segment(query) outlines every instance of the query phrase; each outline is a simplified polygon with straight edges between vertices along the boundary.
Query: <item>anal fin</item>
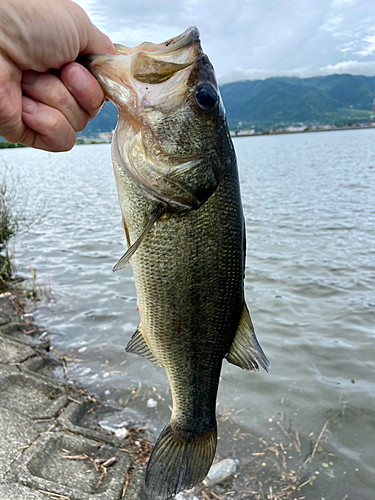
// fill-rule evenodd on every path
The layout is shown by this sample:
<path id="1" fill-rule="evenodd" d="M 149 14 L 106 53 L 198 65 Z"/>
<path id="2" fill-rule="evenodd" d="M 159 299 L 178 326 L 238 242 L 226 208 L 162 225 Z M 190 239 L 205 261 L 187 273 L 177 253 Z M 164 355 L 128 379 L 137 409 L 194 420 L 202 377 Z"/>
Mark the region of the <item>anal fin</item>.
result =
<path id="1" fill-rule="evenodd" d="M 256 337 L 248 309 L 245 303 L 236 334 L 236 335 L 228 354 L 226 356 L 227 361 L 244 369 L 255 371 L 259 370 L 259 364 L 267 371 L 270 369 L 270 364 Z"/>
<path id="2" fill-rule="evenodd" d="M 140 324 L 137 329 L 131 338 L 125 349 L 127 352 L 137 354 L 144 357 L 158 366 L 161 366 L 156 357 L 154 353 L 152 352 L 145 339 L 141 329 Z"/>
<path id="3" fill-rule="evenodd" d="M 154 211 L 150 215 L 148 221 L 145 226 L 142 232 L 133 245 L 130 246 L 126 252 L 120 259 L 113 268 L 113 272 L 123 269 L 139 247 L 147 233 L 152 226 L 164 213 L 166 209 L 162 205 L 158 205 Z M 127 239 L 128 241 L 128 233 L 126 233 Z"/>

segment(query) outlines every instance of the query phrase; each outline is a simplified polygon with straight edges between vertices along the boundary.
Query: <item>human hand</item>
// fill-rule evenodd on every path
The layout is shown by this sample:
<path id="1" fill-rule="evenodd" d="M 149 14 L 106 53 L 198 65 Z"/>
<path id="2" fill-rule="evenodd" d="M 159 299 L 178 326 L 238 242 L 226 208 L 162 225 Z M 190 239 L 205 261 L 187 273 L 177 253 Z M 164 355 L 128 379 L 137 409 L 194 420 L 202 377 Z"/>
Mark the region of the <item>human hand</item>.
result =
<path id="1" fill-rule="evenodd" d="M 114 54 L 114 48 L 109 39 L 92 24 L 84 11 L 77 5 L 69 0 L 0 0 L 0 135 L 10 142 L 20 142 L 28 146 L 49 151 L 65 151 L 71 149 L 76 141 L 76 132 L 82 130 L 101 108 L 105 97 L 101 87 L 88 70 L 74 61 L 79 54 Z"/>

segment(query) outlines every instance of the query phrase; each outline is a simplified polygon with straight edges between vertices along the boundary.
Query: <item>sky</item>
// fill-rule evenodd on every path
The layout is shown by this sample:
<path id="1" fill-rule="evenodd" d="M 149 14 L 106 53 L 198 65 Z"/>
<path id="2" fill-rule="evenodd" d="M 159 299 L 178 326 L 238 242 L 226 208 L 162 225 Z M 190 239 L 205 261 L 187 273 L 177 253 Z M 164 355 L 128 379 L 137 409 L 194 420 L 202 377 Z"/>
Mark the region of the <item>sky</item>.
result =
<path id="1" fill-rule="evenodd" d="M 247 79 L 262 79 L 274 76 L 293 76 L 306 77 L 339 73 L 375 76 L 375 0 L 160 0 L 76 0 L 86 11 L 92 21 L 115 42 L 134 47 L 144 41 L 161 42 L 178 35 L 191 25 L 196 25 L 200 31 L 203 48 L 213 64 L 220 84 Z"/>

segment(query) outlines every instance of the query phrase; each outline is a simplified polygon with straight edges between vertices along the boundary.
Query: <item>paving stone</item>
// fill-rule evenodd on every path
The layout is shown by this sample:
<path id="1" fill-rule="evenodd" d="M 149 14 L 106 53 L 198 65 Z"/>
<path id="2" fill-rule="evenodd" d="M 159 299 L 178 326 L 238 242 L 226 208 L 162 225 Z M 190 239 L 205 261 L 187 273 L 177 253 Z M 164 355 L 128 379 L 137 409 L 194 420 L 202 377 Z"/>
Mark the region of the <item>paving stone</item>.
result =
<path id="1" fill-rule="evenodd" d="M 25 368 L 31 371 L 35 372 L 41 370 L 46 367 L 50 365 L 50 361 L 47 359 L 40 356 L 35 356 L 33 357 L 28 359 L 24 362 L 20 368 L 23 369 Z"/>
<path id="2" fill-rule="evenodd" d="M 51 500 L 51 496 L 48 496 L 42 493 L 24 486 L 17 484 L 12 484 L 7 483 L 3 484 L 0 484 L 0 500 Z"/>
<path id="3" fill-rule="evenodd" d="M 29 335 L 25 334 L 25 331 L 28 331 L 34 327 L 34 325 L 28 325 L 28 324 L 16 321 L 17 322 L 12 322 L 0 325 L 0 333 L 7 336 L 14 338 L 29 345 L 34 347 L 43 346 L 43 342 L 40 341 L 37 336 Z"/>
<path id="4" fill-rule="evenodd" d="M 55 417 L 61 408 L 66 405 L 68 400 L 64 386 L 50 381 L 44 377 L 36 374 L 21 372 L 15 367 L 12 366 L 0 365 L 0 406 L 14 411 L 30 418 L 39 419 L 51 418 Z"/>
<path id="5" fill-rule="evenodd" d="M 145 427 L 144 419 L 140 413 L 130 408 L 124 408 L 120 410 L 109 407 L 104 407 L 96 405 L 89 401 L 83 400 L 80 404 L 72 403 L 58 416 L 58 421 L 64 429 L 74 433 L 82 435 L 88 438 L 103 441 L 113 446 L 124 447 L 126 436 L 121 437 L 121 432 L 126 432 L 127 429 L 135 427 Z"/>
<path id="6" fill-rule="evenodd" d="M 80 425 L 85 415 L 92 405 L 87 401 L 82 401 L 80 405 L 76 403 L 70 403 L 57 419 L 59 424 L 65 429 L 72 433 L 81 435 L 87 438 L 105 442 L 113 446 L 121 447 L 124 446 L 124 442 L 103 432 L 103 430 L 96 430 L 90 427 L 86 424 Z"/>
<path id="7" fill-rule="evenodd" d="M 144 483 L 146 467 L 136 466 L 132 473 L 130 484 L 126 491 L 125 500 L 149 500 L 149 496 L 146 493 L 144 489 Z"/>
<path id="8" fill-rule="evenodd" d="M 34 356 L 34 352 L 32 348 L 25 344 L 1 334 L 0 335 L 0 363 L 18 363 L 22 362 L 31 357 Z"/>
<path id="9" fill-rule="evenodd" d="M 38 437 L 38 430 L 36 425 L 30 420 L 12 411 L 0 407 L 0 479 L 4 478 L 6 473 L 10 470 L 13 461 L 21 455 L 23 451 L 23 447 L 32 443 Z"/>
<path id="10" fill-rule="evenodd" d="M 42 435 L 14 464 L 9 479 L 13 482 L 18 481 L 26 486 L 66 496 L 71 500 L 120 500 L 123 487 L 129 466 L 128 460 L 121 451 L 115 448 L 81 437 L 68 434 L 63 432 Z M 95 470 L 94 464 L 88 459 L 68 459 L 63 457 L 81 457 L 85 455 L 93 459 L 100 459 L 107 460 L 115 456 L 117 460 L 108 470 L 108 474 L 102 480 L 100 485 L 101 472 Z"/>
<path id="11" fill-rule="evenodd" d="M 23 323 L 17 321 L 13 322 L 7 322 L 0 326 L 0 332 L 6 335 L 13 334 L 13 333 L 17 334 L 24 331 L 26 325 Z"/>
<path id="12" fill-rule="evenodd" d="M 12 319 L 17 317 L 17 314 L 15 314 L 15 308 L 11 300 L 8 299 L 13 295 L 9 292 L 4 292 L 0 294 L 0 325 L 6 324 L 7 323 L 11 321 Z"/>

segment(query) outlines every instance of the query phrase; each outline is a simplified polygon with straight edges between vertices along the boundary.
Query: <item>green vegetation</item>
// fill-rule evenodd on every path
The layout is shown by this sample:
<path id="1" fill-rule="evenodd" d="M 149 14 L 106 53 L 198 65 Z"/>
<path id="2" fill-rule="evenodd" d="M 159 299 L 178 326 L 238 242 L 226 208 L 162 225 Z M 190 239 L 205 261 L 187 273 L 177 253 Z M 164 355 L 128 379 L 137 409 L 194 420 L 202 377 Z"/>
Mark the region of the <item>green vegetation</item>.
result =
<path id="1" fill-rule="evenodd" d="M 19 226 L 18 218 L 14 213 L 14 207 L 16 196 L 13 182 L 10 186 L 7 180 L 7 175 L 7 170 L 0 181 L 0 278 L 7 278 L 11 276 L 12 272 L 8 248 L 9 241 L 14 237 L 18 230 Z"/>
<path id="2" fill-rule="evenodd" d="M 11 143 L 4 141 L 0 140 L 0 149 L 4 149 L 21 148 L 26 147 L 26 146 L 20 143 Z"/>
<path id="3" fill-rule="evenodd" d="M 13 271 L 11 262 L 11 258 L 9 250 L 9 243 L 16 235 L 28 229 L 38 219 L 35 217 L 28 217 L 25 207 L 26 203 L 24 202 L 22 207 L 18 200 L 20 196 L 16 187 L 18 183 L 9 170 L 6 168 L 0 181 L 0 280 L 9 279 L 12 275 Z"/>
<path id="4" fill-rule="evenodd" d="M 291 125 L 296 123 L 328 125 L 339 125 L 355 121 L 360 123 L 369 122 L 372 103 L 375 87 L 375 77 L 370 77 L 347 75 L 333 75 L 325 77 L 303 78 L 270 78 L 265 80 L 243 81 L 226 84 L 221 87 L 221 92 L 226 109 L 230 129 L 241 129 L 253 126 L 262 128 Z"/>

